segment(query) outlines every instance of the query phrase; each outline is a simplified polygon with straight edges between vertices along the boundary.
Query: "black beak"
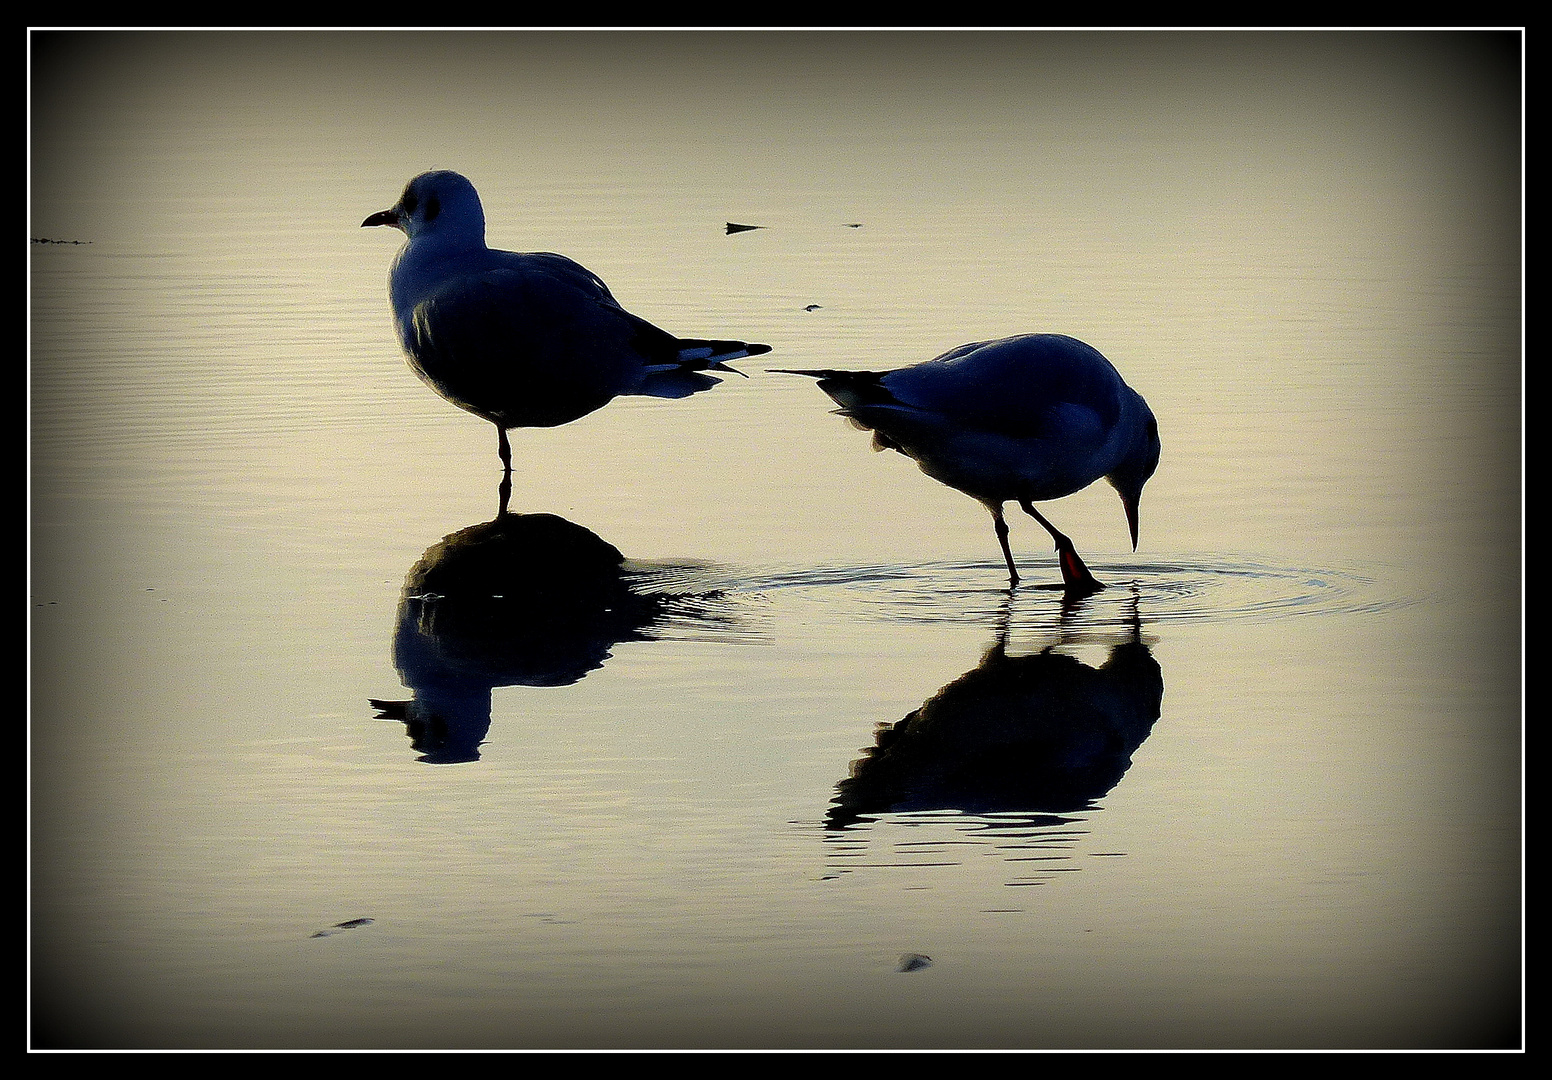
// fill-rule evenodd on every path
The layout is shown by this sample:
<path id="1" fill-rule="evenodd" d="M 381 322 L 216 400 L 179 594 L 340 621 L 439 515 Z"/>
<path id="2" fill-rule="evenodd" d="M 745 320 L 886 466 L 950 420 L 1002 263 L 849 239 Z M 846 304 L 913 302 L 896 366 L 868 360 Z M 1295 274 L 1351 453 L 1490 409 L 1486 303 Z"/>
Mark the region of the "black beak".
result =
<path id="1" fill-rule="evenodd" d="M 396 211 L 391 209 L 372 214 L 362 222 L 362 227 L 381 226 L 392 226 L 397 227 L 399 223 L 399 217 Z"/>
<path id="2" fill-rule="evenodd" d="M 1129 526 L 1130 534 L 1134 552 L 1138 543 L 1138 505 L 1141 491 L 1135 494 L 1122 493 L 1121 495 Z"/>

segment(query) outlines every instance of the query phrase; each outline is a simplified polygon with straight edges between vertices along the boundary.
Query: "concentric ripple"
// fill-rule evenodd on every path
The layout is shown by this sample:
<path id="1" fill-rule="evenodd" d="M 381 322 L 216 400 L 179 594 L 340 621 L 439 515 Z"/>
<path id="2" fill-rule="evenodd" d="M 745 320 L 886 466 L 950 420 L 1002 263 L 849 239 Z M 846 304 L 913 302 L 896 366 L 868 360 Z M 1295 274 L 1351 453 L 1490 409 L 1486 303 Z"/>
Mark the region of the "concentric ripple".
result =
<path id="1" fill-rule="evenodd" d="M 1168 562 L 1138 561 L 1107 564 L 1099 574 L 1109 587 L 1089 597 L 1068 600 L 1057 582 L 1041 583 L 1036 572 L 1014 594 L 1019 609 L 1027 615 L 1042 597 L 1050 600 L 1053 616 L 1079 617 L 1088 629 L 1129 626 L 1139 608 L 1150 625 L 1161 622 L 1242 620 L 1265 621 L 1294 617 L 1379 612 L 1412 605 L 1421 598 L 1398 594 L 1377 577 L 1347 569 L 1282 566 L 1242 558 L 1209 556 Z M 730 585 L 735 591 L 773 594 L 816 593 L 831 603 L 849 601 L 870 617 L 900 621 L 935 622 L 994 616 L 1006 610 L 1010 596 L 1000 562 L 939 561 L 912 565 L 861 565 L 771 569 Z"/>

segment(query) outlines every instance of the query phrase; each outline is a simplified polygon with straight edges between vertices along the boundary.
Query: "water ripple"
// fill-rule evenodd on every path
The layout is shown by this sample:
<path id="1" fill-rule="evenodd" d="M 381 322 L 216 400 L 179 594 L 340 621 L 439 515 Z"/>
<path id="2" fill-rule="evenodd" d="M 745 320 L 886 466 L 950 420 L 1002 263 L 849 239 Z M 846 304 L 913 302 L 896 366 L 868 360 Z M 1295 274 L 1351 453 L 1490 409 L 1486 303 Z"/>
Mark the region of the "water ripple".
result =
<path id="1" fill-rule="evenodd" d="M 1135 561 L 1106 564 L 1102 577 L 1111 587 L 1090 597 L 1065 604 L 1059 584 L 1024 583 L 1015 593 L 1021 613 L 1030 615 L 1039 598 L 1049 598 L 1053 616 L 1078 617 L 1091 629 L 1130 626 L 1136 600 L 1150 623 L 1235 620 L 1268 621 L 1292 617 L 1385 612 L 1415 604 L 1423 598 L 1399 594 L 1377 577 L 1346 568 L 1286 566 L 1232 556 L 1204 556 L 1172 561 Z M 770 594 L 814 593 L 833 603 L 849 600 L 866 616 L 892 621 L 937 623 L 994 616 L 1006 607 L 1008 595 L 1002 563 L 988 561 L 939 561 L 908 565 L 866 565 L 775 568 L 753 573 L 737 589 Z"/>

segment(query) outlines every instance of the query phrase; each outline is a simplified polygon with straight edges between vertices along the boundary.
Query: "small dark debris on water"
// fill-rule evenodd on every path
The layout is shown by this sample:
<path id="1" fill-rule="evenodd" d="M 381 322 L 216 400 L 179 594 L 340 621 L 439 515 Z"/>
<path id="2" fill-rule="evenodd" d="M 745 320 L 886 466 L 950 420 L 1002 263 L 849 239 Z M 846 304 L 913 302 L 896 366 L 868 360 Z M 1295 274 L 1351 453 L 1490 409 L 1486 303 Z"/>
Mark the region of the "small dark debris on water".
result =
<path id="1" fill-rule="evenodd" d="M 897 971 L 903 973 L 918 971 L 931 966 L 933 962 L 930 957 L 915 953 L 906 953 L 901 956 Z"/>
<path id="2" fill-rule="evenodd" d="M 844 227 L 855 229 L 858 229 L 862 227 L 862 223 L 858 222 L 859 223 L 843 223 Z"/>
<path id="3" fill-rule="evenodd" d="M 726 234 L 730 235 L 741 232 L 755 230 L 765 228 L 764 226 L 726 222 Z"/>
<path id="4" fill-rule="evenodd" d="M 375 922 L 374 918 L 364 917 L 345 921 L 325 930 L 321 930 L 314 933 L 310 936 L 314 938 L 331 936 L 345 930 L 368 926 Z"/>
<path id="5" fill-rule="evenodd" d="M 81 245 L 90 244 L 90 241 L 43 238 L 35 238 L 31 238 L 31 243 L 38 244 L 67 245 Z"/>
<path id="6" fill-rule="evenodd" d="M 810 312 L 821 309 L 821 305 L 817 304 L 810 304 L 805 306 L 804 310 Z"/>

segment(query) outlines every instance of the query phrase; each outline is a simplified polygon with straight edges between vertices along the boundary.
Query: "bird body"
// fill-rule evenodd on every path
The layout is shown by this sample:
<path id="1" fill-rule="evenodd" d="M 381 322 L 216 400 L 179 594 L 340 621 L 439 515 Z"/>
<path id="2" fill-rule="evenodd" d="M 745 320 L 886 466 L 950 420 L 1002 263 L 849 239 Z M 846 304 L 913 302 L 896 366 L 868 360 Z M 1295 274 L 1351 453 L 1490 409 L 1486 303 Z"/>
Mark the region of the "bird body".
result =
<path id="1" fill-rule="evenodd" d="M 1002 505 L 1014 500 L 1048 529 L 1057 543 L 1065 582 L 1070 590 L 1100 588 L 1068 541 L 1031 504 L 1065 497 L 1104 477 L 1119 491 L 1127 514 L 1134 548 L 1137 542 L 1137 504 L 1143 486 L 1156 468 L 1160 449 L 1156 419 L 1148 406 L 1099 351 L 1071 336 L 1031 334 L 966 344 L 926 362 L 890 371 L 784 370 L 819 378 L 819 387 L 840 406 L 839 413 L 874 433 L 875 447 L 897 450 L 913 459 L 926 474 L 981 501 L 991 512 L 1013 584 L 1020 580 L 1009 549 Z"/>
<path id="2" fill-rule="evenodd" d="M 585 416 L 620 395 L 683 397 L 718 383 L 707 371 L 732 371 L 725 361 L 769 352 L 769 346 L 726 340 L 680 339 L 622 308 L 603 281 L 573 260 L 554 253 L 517 253 L 486 247 L 484 211 L 474 186 L 459 173 L 437 170 L 413 178 L 394 208 L 367 217 L 362 226 L 391 225 L 409 237 L 391 266 L 389 292 L 398 338 L 416 374 L 449 401 L 497 426 L 503 461 L 510 469 L 508 428 L 558 426 Z"/>

